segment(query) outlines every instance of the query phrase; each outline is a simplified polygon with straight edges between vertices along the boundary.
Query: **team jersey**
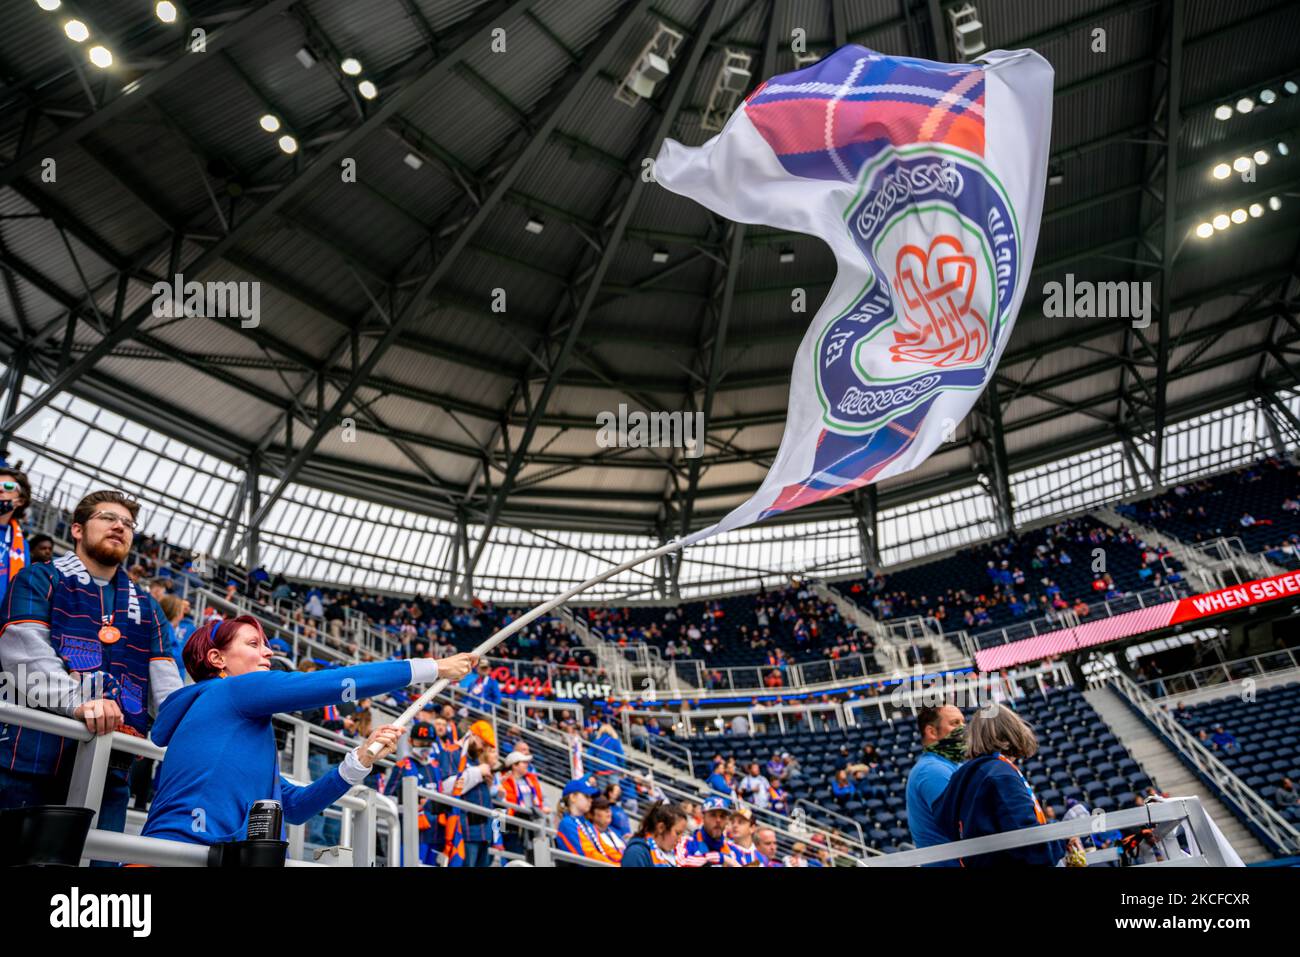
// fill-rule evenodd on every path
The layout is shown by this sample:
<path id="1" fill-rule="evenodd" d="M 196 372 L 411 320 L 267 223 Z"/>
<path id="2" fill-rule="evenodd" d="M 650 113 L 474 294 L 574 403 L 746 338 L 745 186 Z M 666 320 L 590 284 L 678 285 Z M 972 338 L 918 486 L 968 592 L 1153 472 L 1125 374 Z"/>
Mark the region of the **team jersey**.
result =
<path id="1" fill-rule="evenodd" d="M 617 863 L 609 858 L 599 833 L 593 824 L 584 818 L 569 814 L 560 821 L 556 836 L 556 845 L 558 849 L 577 856 L 609 863 Z"/>
<path id="2" fill-rule="evenodd" d="M 726 840 L 722 836 L 715 840 L 709 837 L 706 831 L 701 827 L 684 835 L 676 850 L 677 865 L 681 867 L 698 867 L 723 866 L 722 857 L 726 849 Z"/>
<path id="3" fill-rule="evenodd" d="M 756 849 L 755 845 L 745 848 L 735 842 L 727 840 L 724 857 L 730 860 L 733 866 L 748 867 L 762 867 L 769 866 L 768 858 Z"/>

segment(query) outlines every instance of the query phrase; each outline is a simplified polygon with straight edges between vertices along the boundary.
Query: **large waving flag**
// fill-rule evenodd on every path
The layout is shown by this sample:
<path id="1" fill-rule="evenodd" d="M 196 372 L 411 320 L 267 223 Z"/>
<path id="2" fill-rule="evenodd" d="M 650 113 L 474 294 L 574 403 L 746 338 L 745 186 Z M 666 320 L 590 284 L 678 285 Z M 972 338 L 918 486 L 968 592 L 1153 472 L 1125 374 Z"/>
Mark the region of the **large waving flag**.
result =
<path id="1" fill-rule="evenodd" d="M 828 242 L 838 262 L 837 277 L 799 347 L 793 370 L 786 427 L 774 464 L 757 492 L 717 524 L 688 537 L 687 544 L 909 471 L 923 462 L 943 441 L 945 420 L 962 421 L 992 376 L 1010 336 L 1030 275 L 1038 235 L 1049 152 L 1053 71 L 1034 51 L 991 52 L 974 64 L 947 64 L 886 56 L 851 44 L 804 70 L 772 78 L 754 91 L 719 134 L 695 149 L 667 139 L 654 165 L 657 182 L 733 221 L 813 234 Z"/>

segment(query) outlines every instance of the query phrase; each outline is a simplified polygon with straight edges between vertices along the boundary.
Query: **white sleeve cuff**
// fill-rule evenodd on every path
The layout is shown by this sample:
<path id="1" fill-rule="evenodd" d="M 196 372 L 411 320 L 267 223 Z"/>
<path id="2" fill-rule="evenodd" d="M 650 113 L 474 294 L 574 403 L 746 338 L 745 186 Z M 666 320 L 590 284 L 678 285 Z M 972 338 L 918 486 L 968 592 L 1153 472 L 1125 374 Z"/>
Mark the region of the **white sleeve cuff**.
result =
<path id="1" fill-rule="evenodd" d="M 412 675 L 411 684 L 431 684 L 437 681 L 439 677 L 438 660 L 433 658 L 416 658 L 410 660 Z"/>
<path id="2" fill-rule="evenodd" d="M 359 747 L 348 752 L 338 768 L 340 774 L 349 785 L 360 785 L 366 779 L 373 769 L 362 765 L 358 756 Z"/>

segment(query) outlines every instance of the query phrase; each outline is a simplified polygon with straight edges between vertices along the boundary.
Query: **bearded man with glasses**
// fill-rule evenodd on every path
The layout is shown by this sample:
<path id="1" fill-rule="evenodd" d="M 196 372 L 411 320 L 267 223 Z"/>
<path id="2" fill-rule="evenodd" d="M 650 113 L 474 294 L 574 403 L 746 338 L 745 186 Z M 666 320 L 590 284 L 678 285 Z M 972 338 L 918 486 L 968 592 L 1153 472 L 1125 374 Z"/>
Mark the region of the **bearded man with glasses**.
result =
<path id="1" fill-rule="evenodd" d="M 123 564 L 130 551 L 140 504 L 121 492 L 105 490 L 90 493 L 77 504 L 70 527 L 75 549 L 47 564 L 28 565 L 13 580 L 4 603 L 0 629 L 0 663 L 11 677 L 20 702 L 74 718 L 95 734 L 118 732 L 147 737 L 150 715 L 183 682 L 165 643 L 165 623 L 149 593 L 129 580 Z M 77 750 L 75 741 L 27 728 L 0 723 L 0 808 L 65 803 Z M 127 781 L 131 755 L 113 752 L 96 827 L 122 832 L 129 793 Z"/>

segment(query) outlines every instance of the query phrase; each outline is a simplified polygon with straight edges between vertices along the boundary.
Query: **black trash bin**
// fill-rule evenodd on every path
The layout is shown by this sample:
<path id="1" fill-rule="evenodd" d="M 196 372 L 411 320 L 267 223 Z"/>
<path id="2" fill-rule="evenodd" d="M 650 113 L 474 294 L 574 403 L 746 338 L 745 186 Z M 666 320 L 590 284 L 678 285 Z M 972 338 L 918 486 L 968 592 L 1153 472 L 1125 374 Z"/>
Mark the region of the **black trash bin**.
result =
<path id="1" fill-rule="evenodd" d="M 91 808 L 49 805 L 0 810 L 0 866 L 78 867 L 83 854 L 84 846 L 94 815 Z"/>

